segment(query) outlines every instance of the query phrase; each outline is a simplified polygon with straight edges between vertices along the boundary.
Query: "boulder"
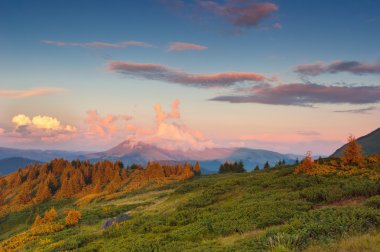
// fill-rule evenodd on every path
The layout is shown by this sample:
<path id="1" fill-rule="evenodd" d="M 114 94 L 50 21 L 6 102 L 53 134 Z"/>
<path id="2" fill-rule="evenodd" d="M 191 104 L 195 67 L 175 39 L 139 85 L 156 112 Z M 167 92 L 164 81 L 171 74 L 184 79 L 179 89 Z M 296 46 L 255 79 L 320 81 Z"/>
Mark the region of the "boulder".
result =
<path id="1" fill-rule="evenodd" d="M 115 219 L 111 218 L 110 218 L 106 220 L 101 227 L 101 229 L 106 229 L 110 227 L 115 221 Z"/>
<path id="2" fill-rule="evenodd" d="M 120 223 L 126 221 L 128 218 L 129 220 L 129 215 L 127 214 L 121 214 L 117 216 L 115 220 L 116 223 Z"/>

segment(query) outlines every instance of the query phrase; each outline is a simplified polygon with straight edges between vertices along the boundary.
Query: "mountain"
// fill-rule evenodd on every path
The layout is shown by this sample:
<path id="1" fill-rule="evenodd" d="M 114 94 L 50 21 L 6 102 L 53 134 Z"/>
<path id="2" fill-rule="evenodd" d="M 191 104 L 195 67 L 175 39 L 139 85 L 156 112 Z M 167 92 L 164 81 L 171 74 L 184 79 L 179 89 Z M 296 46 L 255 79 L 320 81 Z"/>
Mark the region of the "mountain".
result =
<path id="1" fill-rule="evenodd" d="M 148 161 L 160 161 L 164 162 L 175 161 L 179 162 L 184 161 L 188 161 L 192 163 L 199 160 L 203 170 L 207 173 L 217 172 L 220 165 L 226 161 L 235 161 L 242 160 L 247 170 L 252 170 L 256 165 L 263 166 L 268 161 L 272 165 L 283 159 L 288 163 L 293 163 L 297 156 L 289 154 L 282 154 L 271 151 L 258 149 L 240 148 L 207 148 L 203 150 L 189 150 L 185 151 L 181 150 L 173 150 L 165 149 L 155 145 L 144 143 L 131 139 L 125 141 L 118 145 L 106 151 L 87 154 L 80 157 L 80 159 L 88 159 L 92 161 L 97 161 L 106 159 L 111 160 L 121 160 L 127 165 L 134 163 L 144 164 Z"/>
<path id="2" fill-rule="evenodd" d="M 362 150 L 364 155 L 368 155 L 375 154 L 380 152 L 380 128 L 379 128 L 374 131 L 368 134 L 357 139 L 357 142 L 362 146 Z M 346 146 L 347 145 L 343 145 L 342 147 L 336 150 L 332 156 L 336 156 L 336 157 L 341 155 L 343 150 Z"/>
<path id="3" fill-rule="evenodd" d="M 73 151 L 48 150 L 26 149 L 20 149 L 8 148 L 0 147 L 0 159 L 2 159 L 16 157 L 34 160 L 38 160 L 44 162 L 49 161 L 56 158 L 61 158 L 70 160 L 78 158 L 78 156 L 83 155 L 87 152 Z"/>
<path id="4" fill-rule="evenodd" d="M 19 168 L 22 168 L 28 165 L 33 164 L 39 164 L 42 162 L 34 160 L 20 157 L 10 157 L 12 158 L 8 158 L 2 159 L 0 161 L 0 175 L 5 175 L 14 172 Z"/>

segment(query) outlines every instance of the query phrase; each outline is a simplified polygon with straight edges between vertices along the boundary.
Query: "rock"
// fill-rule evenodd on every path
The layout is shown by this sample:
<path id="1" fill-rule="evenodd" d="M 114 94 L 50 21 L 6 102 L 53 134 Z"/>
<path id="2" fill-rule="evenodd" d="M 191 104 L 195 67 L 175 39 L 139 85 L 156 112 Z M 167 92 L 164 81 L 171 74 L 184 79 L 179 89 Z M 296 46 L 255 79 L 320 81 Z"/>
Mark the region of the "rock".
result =
<path id="1" fill-rule="evenodd" d="M 121 214 L 117 216 L 115 220 L 116 223 L 120 223 L 126 221 L 129 217 L 129 215 L 127 214 Z"/>
<path id="2" fill-rule="evenodd" d="M 106 220 L 101 227 L 101 229 L 106 229 L 110 227 L 110 225 L 111 227 L 114 222 L 115 224 L 115 219 L 111 218 L 110 218 Z"/>

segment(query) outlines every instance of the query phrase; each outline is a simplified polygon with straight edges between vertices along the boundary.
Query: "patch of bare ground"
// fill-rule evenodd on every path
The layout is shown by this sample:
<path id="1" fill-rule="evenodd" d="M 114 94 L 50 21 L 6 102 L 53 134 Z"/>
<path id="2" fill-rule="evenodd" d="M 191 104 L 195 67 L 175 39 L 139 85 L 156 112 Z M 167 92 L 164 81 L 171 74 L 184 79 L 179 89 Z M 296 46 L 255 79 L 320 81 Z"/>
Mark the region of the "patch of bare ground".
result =
<path id="1" fill-rule="evenodd" d="M 355 197 L 346 199 L 341 199 L 327 204 L 319 205 L 314 206 L 314 209 L 319 209 L 324 208 L 335 207 L 354 206 L 355 206 L 359 205 L 365 201 L 368 197 L 360 196 L 359 197 Z"/>

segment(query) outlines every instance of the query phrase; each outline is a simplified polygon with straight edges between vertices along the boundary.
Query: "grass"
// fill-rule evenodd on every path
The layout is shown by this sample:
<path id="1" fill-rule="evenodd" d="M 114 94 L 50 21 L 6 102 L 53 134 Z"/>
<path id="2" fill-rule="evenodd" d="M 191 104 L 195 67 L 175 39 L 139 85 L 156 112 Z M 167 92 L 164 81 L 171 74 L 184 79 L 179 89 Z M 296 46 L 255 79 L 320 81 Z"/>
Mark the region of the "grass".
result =
<path id="1" fill-rule="evenodd" d="M 158 188 L 147 188 L 134 193 L 120 194 L 103 201 L 94 201 L 82 207 L 74 202 L 53 203 L 60 213 L 73 206 L 79 208 L 83 216 L 79 226 L 65 229 L 56 233 L 43 236 L 26 244 L 25 251 L 63 251 L 67 250 L 86 251 L 299 251 L 303 250 L 314 251 L 374 251 L 366 245 L 368 242 L 379 243 L 380 216 L 379 205 L 380 183 L 361 176 L 344 177 L 335 175 L 319 176 L 294 175 L 291 165 L 266 171 L 238 174 L 223 174 L 203 176 L 182 182 L 178 182 Z M 19 221 L 31 213 L 30 209 L 25 212 L 12 213 L 0 222 L 0 233 L 4 238 L 26 229 L 31 221 Z M 131 217 L 126 222 L 112 226 L 106 230 L 100 230 L 101 223 L 106 219 L 128 211 Z M 48 204 L 35 206 L 39 212 L 52 206 Z"/>

